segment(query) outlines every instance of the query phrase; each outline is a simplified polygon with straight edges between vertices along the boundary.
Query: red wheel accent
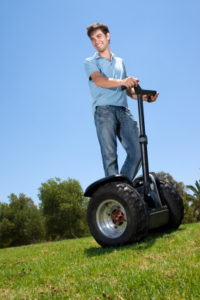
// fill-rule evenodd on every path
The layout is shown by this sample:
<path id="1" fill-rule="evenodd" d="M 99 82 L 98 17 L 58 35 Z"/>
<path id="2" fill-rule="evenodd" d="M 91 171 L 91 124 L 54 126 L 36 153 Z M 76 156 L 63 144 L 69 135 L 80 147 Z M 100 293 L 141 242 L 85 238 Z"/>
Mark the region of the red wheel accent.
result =
<path id="1" fill-rule="evenodd" d="M 122 225 L 125 220 L 123 212 L 119 209 L 115 209 L 112 213 L 111 216 L 113 223 L 118 226 Z"/>

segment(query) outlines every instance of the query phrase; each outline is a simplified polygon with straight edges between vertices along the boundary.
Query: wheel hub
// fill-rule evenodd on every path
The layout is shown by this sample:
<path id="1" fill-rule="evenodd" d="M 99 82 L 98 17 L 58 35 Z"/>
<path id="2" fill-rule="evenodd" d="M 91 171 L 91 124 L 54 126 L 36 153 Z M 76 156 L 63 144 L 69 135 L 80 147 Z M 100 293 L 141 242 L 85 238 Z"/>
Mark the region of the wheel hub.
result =
<path id="1" fill-rule="evenodd" d="M 105 236 L 109 238 L 117 238 L 121 236 L 124 232 L 127 226 L 127 219 L 126 212 L 124 208 L 121 203 L 116 200 L 112 199 L 107 199 L 101 203 L 97 209 L 96 214 L 97 225 L 98 227 Z"/>
<path id="2" fill-rule="evenodd" d="M 122 225 L 125 220 L 123 212 L 119 209 L 116 209 L 112 212 L 111 217 L 112 219 L 114 224 L 118 226 Z"/>

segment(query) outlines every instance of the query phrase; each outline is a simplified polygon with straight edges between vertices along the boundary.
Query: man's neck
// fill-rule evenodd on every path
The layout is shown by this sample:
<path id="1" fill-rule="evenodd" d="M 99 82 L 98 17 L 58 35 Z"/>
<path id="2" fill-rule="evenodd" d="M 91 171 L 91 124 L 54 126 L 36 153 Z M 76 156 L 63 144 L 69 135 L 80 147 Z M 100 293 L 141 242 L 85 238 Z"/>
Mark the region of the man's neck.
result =
<path id="1" fill-rule="evenodd" d="M 111 61 L 111 53 L 110 48 L 108 48 L 102 52 L 98 52 L 98 55 L 102 57 L 104 57 L 110 61 Z"/>

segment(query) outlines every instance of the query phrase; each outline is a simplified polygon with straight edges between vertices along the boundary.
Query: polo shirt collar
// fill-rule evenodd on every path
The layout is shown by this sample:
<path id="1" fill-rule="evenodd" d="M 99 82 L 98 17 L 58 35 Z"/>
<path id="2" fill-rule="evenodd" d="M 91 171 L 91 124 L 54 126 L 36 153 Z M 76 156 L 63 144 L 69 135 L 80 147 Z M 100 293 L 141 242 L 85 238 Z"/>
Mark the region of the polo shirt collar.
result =
<path id="1" fill-rule="evenodd" d="M 96 52 L 93 57 L 96 59 L 103 58 L 103 57 L 98 55 L 98 52 Z M 111 62 L 112 60 L 115 56 L 115 54 L 111 52 Z"/>

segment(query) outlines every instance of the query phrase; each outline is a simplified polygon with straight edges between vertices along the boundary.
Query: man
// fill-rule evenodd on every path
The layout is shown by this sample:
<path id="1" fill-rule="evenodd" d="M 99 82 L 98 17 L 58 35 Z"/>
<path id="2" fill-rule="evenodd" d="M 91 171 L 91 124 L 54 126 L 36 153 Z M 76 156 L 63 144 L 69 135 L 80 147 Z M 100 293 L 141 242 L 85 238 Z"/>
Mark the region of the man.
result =
<path id="1" fill-rule="evenodd" d="M 89 85 L 92 97 L 94 98 L 93 104 L 94 116 L 97 133 L 102 155 L 105 176 L 119 174 L 117 156 L 117 136 L 128 155 L 121 169 L 120 173 L 126 176 L 132 180 L 135 176 L 140 166 L 141 158 L 139 140 L 139 133 L 136 121 L 135 121 L 128 108 L 126 95 L 127 95 L 134 99 L 138 99 L 132 87 L 137 86 L 139 80 L 131 76 L 127 76 L 126 70 L 122 59 L 114 55 L 110 50 L 110 33 L 107 25 L 97 23 L 87 27 L 87 33 L 94 47 L 98 52 L 94 54 L 94 56 L 86 59 L 84 63 L 86 73 L 89 80 Z M 159 94 L 157 94 L 149 99 L 147 96 L 142 96 L 144 101 L 152 102 L 156 100 Z M 126 90 L 121 89 L 122 86 L 126 86 Z"/>

